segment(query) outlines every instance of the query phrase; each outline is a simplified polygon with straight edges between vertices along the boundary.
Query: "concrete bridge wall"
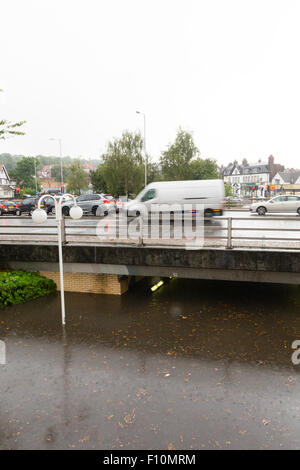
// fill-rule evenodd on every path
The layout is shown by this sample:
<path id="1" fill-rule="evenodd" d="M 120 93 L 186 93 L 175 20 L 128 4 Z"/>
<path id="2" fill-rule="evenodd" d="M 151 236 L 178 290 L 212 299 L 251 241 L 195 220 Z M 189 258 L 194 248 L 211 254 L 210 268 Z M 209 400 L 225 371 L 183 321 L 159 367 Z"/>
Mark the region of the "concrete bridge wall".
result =
<path id="1" fill-rule="evenodd" d="M 124 282 L 124 276 L 165 276 L 207 279 L 216 279 L 236 281 L 285 283 L 300 284 L 300 253 L 284 251 L 224 250 L 213 249 L 193 250 L 170 248 L 91 246 L 79 246 L 66 245 L 63 247 L 64 269 L 72 285 L 72 274 L 85 274 L 86 283 L 90 283 L 89 274 L 93 280 L 97 276 L 102 283 L 107 285 L 104 275 L 119 276 L 114 278 L 114 287 L 115 293 L 123 293 L 127 288 L 128 282 Z M 58 251 L 56 246 L 26 245 L 1 245 L 0 262 L 10 267 L 28 270 L 35 270 L 46 273 L 58 273 Z M 116 281 L 121 284 L 116 288 Z M 75 276 L 73 284 L 75 286 Z"/>

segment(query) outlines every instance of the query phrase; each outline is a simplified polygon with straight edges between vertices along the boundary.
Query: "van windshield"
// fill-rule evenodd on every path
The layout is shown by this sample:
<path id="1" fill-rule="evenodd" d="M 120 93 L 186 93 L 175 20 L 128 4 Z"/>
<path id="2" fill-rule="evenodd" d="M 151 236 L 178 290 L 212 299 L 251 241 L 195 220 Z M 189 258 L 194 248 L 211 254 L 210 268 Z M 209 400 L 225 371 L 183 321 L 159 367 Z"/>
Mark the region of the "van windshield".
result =
<path id="1" fill-rule="evenodd" d="M 140 200 L 141 200 L 144 194 L 145 194 L 147 190 L 145 187 L 136 197 L 135 199 Z"/>
<path id="2" fill-rule="evenodd" d="M 156 196 L 156 190 L 154 189 L 150 189 L 142 196 L 141 200 L 144 202 L 146 202 L 146 201 L 154 199 Z"/>

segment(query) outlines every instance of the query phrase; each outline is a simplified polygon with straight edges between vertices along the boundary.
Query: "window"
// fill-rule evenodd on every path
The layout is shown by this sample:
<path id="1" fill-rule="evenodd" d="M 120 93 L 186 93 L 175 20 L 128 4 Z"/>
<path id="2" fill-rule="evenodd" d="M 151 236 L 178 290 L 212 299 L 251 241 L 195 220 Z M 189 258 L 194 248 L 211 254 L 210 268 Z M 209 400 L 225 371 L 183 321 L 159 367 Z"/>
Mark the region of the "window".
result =
<path id="1" fill-rule="evenodd" d="M 286 199 L 288 199 L 288 201 L 299 201 L 300 199 L 299 197 L 295 196 L 290 196 Z"/>
<path id="2" fill-rule="evenodd" d="M 88 195 L 87 200 L 99 200 L 100 198 L 100 196 L 96 194 L 90 194 L 92 195 Z"/>
<path id="3" fill-rule="evenodd" d="M 152 199 L 156 197 L 156 191 L 155 189 L 152 189 L 148 190 L 142 198 L 141 200 L 144 202 L 145 202 Z"/>
<path id="4" fill-rule="evenodd" d="M 86 195 L 82 195 L 78 197 L 77 200 L 78 202 L 85 201 L 87 200 L 87 196 Z"/>

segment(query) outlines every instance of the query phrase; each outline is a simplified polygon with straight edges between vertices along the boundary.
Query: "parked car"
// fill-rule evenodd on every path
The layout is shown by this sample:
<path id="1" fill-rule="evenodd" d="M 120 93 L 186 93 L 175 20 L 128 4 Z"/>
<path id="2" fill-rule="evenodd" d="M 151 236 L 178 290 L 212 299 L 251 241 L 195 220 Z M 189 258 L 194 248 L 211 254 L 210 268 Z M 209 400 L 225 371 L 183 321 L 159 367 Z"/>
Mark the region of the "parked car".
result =
<path id="1" fill-rule="evenodd" d="M 0 216 L 2 216 L 7 214 L 11 214 L 15 215 L 16 213 L 17 208 L 15 203 L 13 201 L 1 200 L 0 203 Z"/>
<path id="2" fill-rule="evenodd" d="M 195 210 L 197 205 L 203 205 L 204 213 L 205 217 L 209 217 L 223 214 L 225 192 L 223 180 L 217 179 L 215 180 L 201 180 L 155 182 L 148 185 L 141 191 L 135 199 L 125 205 L 124 209 L 129 216 L 136 216 L 142 214 L 146 215 L 147 209 L 153 205 L 155 206 L 162 205 L 164 212 L 175 212 L 171 205 L 176 205 L 180 212 L 186 210 L 187 204 L 192 205 Z"/>
<path id="3" fill-rule="evenodd" d="M 286 213 L 284 212 L 293 213 L 297 213 L 300 215 L 300 196 L 290 195 L 292 196 L 277 196 L 271 199 L 266 201 L 262 201 L 251 204 L 250 209 L 249 207 L 250 212 L 255 212 L 259 215 L 264 215 L 268 212 L 269 213 Z"/>
<path id="4" fill-rule="evenodd" d="M 101 194 L 84 194 L 77 197 L 76 201 L 78 206 L 82 208 L 84 214 L 89 215 L 99 216 L 108 215 L 109 212 L 113 210 L 114 204 L 111 200 L 107 199 Z M 70 212 L 70 208 L 74 206 L 74 201 L 70 200 L 62 203 L 62 211 L 63 215 L 68 216 Z"/>
<path id="5" fill-rule="evenodd" d="M 17 208 L 16 209 L 16 215 L 20 217 L 23 213 L 25 214 L 32 215 L 33 211 L 37 208 L 39 198 L 33 197 L 29 197 L 24 199 L 19 203 Z M 41 208 L 45 209 L 48 213 L 48 208 L 47 210 L 46 205 L 42 200 Z"/>

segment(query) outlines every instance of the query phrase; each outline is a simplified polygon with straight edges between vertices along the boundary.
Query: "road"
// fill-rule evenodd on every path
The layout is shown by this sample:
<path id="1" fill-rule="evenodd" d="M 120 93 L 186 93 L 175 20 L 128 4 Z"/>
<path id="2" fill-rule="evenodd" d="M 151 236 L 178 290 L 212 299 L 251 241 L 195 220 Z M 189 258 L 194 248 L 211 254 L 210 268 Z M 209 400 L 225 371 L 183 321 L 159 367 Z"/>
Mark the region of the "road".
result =
<path id="1" fill-rule="evenodd" d="M 182 233 L 181 229 L 174 234 L 174 223 L 172 224 L 169 232 L 167 223 L 153 224 L 154 232 L 151 232 L 151 228 L 147 223 L 143 224 L 143 244 L 150 245 L 182 246 L 190 241 L 194 243 L 195 236 L 205 246 L 220 247 L 224 248 L 227 244 L 227 237 L 228 217 L 232 218 L 232 247 L 261 248 L 270 248 L 275 247 L 285 249 L 300 249 L 300 218 L 292 215 L 267 215 L 263 217 L 244 211 L 226 211 L 222 217 L 216 217 L 210 222 L 199 225 L 200 229 L 197 233 L 193 232 L 195 225 L 190 227 L 190 232 Z M 122 218 L 109 216 L 105 218 L 85 217 L 80 220 L 75 221 L 69 218 L 66 219 L 66 239 L 68 243 L 83 245 L 93 243 L 123 243 L 136 244 L 140 242 L 140 227 L 138 219 L 132 218 L 129 223 Z M 0 242 L 29 242 L 34 241 L 56 243 L 57 239 L 55 218 L 48 218 L 47 224 L 39 226 L 34 224 L 30 217 L 16 218 L 12 217 L 0 218 Z"/>

